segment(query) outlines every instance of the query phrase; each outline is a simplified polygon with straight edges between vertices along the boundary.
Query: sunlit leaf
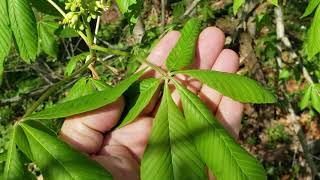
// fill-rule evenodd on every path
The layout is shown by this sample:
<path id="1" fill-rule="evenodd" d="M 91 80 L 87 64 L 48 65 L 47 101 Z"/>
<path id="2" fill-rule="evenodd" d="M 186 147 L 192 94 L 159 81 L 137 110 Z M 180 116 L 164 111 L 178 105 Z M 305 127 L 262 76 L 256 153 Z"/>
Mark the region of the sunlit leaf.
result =
<path id="1" fill-rule="evenodd" d="M 183 28 L 181 32 L 181 36 L 178 41 L 176 46 L 172 49 L 166 61 L 166 67 L 171 71 L 179 70 L 192 64 L 194 60 L 195 56 L 196 47 L 198 36 L 200 32 L 200 30 L 201 24 L 199 20 L 195 19 L 190 19 Z"/>
<path id="2" fill-rule="evenodd" d="M 237 101 L 248 103 L 273 103 L 277 101 L 273 94 L 266 90 L 260 85 L 255 81 L 247 77 L 231 73 L 220 72 L 216 71 L 202 70 L 186 70 L 184 71 L 180 71 L 177 73 L 188 75 L 195 78 L 224 95 L 229 97 Z"/>
<path id="3" fill-rule="evenodd" d="M 305 109 L 309 104 L 311 96 L 312 88 L 312 86 L 308 86 L 305 91 L 301 101 L 300 102 L 300 109 Z"/>
<path id="4" fill-rule="evenodd" d="M 305 42 L 305 47 L 307 55 L 309 60 L 313 58 L 314 56 L 320 52 L 320 35 L 319 37 L 320 31 L 320 6 L 318 6 L 314 17 L 312 21 L 311 27 L 309 28 L 307 38 Z"/>
<path id="5" fill-rule="evenodd" d="M 86 156 L 78 151 L 73 149 L 68 145 L 60 140 L 58 138 L 38 129 L 38 128 L 33 127 L 26 123 L 20 123 L 27 136 L 31 149 L 34 158 L 33 160 L 37 165 L 40 169 L 42 174 L 46 180 L 95 180 L 99 179 L 104 180 L 111 180 L 112 178 L 110 174 L 101 166 L 97 162 L 90 160 L 88 156 Z"/>
<path id="6" fill-rule="evenodd" d="M 311 94 L 311 101 L 313 108 L 317 110 L 320 114 L 320 84 L 316 84 L 318 85 L 313 85 L 312 91 Z"/>
<path id="7" fill-rule="evenodd" d="M 38 43 L 38 39 L 36 21 L 35 16 L 30 5 L 28 0 L 8 0 L 8 8 L 10 16 L 10 21 L 11 29 L 12 29 L 15 41 L 16 47 L 20 55 L 25 62 L 29 63 L 35 60 L 37 53 Z"/>
<path id="8" fill-rule="evenodd" d="M 154 121 L 151 135 L 143 157 L 141 168 L 141 179 L 144 180 L 196 180 L 207 179 L 204 163 L 200 159 L 200 157 L 193 143 L 192 138 L 194 133 L 187 128 L 185 120 L 182 114 L 172 99 L 167 85 L 166 85 L 162 101 Z"/>
<path id="9" fill-rule="evenodd" d="M 130 23 L 136 23 L 141 10 L 143 5 L 143 1 L 141 0 L 116 0 L 116 2 L 122 14 L 126 16 L 127 19 L 129 19 Z"/>
<path id="10" fill-rule="evenodd" d="M 151 99 L 155 93 L 160 83 L 160 79 L 150 78 L 152 79 L 146 79 L 139 83 L 139 96 L 135 104 L 130 110 L 124 119 L 119 126 L 119 128 L 124 126 L 135 120 L 138 116 L 148 104 Z"/>
<path id="11" fill-rule="evenodd" d="M 310 0 L 306 9 L 302 17 L 302 18 L 310 15 L 316 8 L 319 4 L 320 2 L 320 0 Z"/>
<path id="12" fill-rule="evenodd" d="M 239 9 L 245 2 L 245 0 L 234 0 L 233 3 L 233 9 L 234 15 L 236 15 Z"/>
<path id="13" fill-rule="evenodd" d="M 78 98 L 73 100 L 58 104 L 54 105 L 39 112 L 30 115 L 24 118 L 26 119 L 50 119 L 66 117 L 77 114 L 97 109 L 113 102 L 117 100 L 129 87 L 133 83 L 138 80 L 141 75 L 142 75 L 143 71 L 140 71 L 127 79 L 121 82 L 115 87 L 108 90 L 98 92 Z"/>
<path id="14" fill-rule="evenodd" d="M 268 0 L 270 3 L 276 6 L 278 6 L 278 0 Z"/>
<path id="15" fill-rule="evenodd" d="M 176 84 L 176 86 L 180 94 L 184 113 L 190 131 L 193 132 L 194 141 L 198 151 L 202 159 L 213 173 L 217 179 L 228 180 L 248 180 L 246 179 L 262 180 L 266 179 L 266 175 L 263 166 L 252 156 L 241 147 L 229 134 L 212 114 L 212 113 L 198 97 L 183 86 Z"/>

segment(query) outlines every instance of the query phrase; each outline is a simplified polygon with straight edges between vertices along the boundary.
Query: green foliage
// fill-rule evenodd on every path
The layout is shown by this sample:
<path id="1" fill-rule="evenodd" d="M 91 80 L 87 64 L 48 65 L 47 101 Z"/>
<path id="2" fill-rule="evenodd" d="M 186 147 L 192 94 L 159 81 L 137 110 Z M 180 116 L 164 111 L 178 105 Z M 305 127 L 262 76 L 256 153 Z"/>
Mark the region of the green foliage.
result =
<path id="1" fill-rule="evenodd" d="M 200 30 L 201 23 L 196 19 L 190 19 L 185 25 L 181 32 L 181 36 L 178 41 L 176 46 L 172 49 L 166 62 L 166 67 L 171 71 L 181 70 L 183 68 L 188 66 L 192 64 L 195 56 L 195 50 L 196 44 Z"/>
<path id="2" fill-rule="evenodd" d="M 311 0 L 308 5 L 302 17 L 302 18 L 308 16 L 312 13 L 313 13 L 313 12 L 316 8 L 320 2 L 320 0 Z"/>
<path id="3" fill-rule="evenodd" d="M 266 90 L 259 85 L 258 83 L 253 80 L 246 77 L 234 74 L 214 71 L 200 70 L 185 70 L 187 71 L 182 71 L 176 72 L 183 74 L 188 75 L 197 79 L 206 84 L 210 87 L 218 91 L 224 95 L 229 97 L 237 101 L 248 103 L 272 103 L 276 102 L 275 96 L 271 94 Z"/>
<path id="4" fill-rule="evenodd" d="M 304 94 L 299 104 L 301 109 L 305 109 L 306 107 L 311 106 L 317 111 L 320 113 L 320 84 L 313 84 L 307 87 L 306 88 Z"/>
<path id="5" fill-rule="evenodd" d="M 235 16 L 241 6 L 245 3 L 245 0 L 234 0 L 233 5 L 233 10 Z"/>
<path id="6" fill-rule="evenodd" d="M 142 160 L 141 171 L 141 180 L 161 180 L 165 179 L 172 180 L 184 179 L 197 180 L 203 180 L 208 179 L 205 169 L 205 165 L 201 160 L 196 148 L 193 143 L 192 137 L 195 132 L 194 132 L 186 126 L 184 117 L 171 97 L 167 83 L 166 83 L 160 107 L 155 118 L 150 138 Z"/>
<path id="7" fill-rule="evenodd" d="M 141 10 L 143 5 L 143 1 L 141 0 L 116 0 L 116 2 L 122 14 L 128 19 L 130 23 L 134 24 L 136 23 Z"/>
<path id="8" fill-rule="evenodd" d="M 54 21 L 58 18 L 50 16 L 45 16 L 39 21 L 38 22 L 38 26 L 39 46 L 39 50 L 41 49 L 48 55 L 52 57 L 57 58 L 58 52 L 58 45 L 56 40 L 55 31 L 59 28 L 59 24 L 56 22 Z"/>
<path id="9" fill-rule="evenodd" d="M 8 54 L 10 50 L 12 37 L 11 36 L 11 31 L 9 27 L 10 22 L 9 21 L 9 17 L 7 9 L 7 0 L 2 0 L 0 3 L 0 38 L 1 36 L 0 45 L 0 86 L 2 82 L 2 78 L 3 72 L 5 59 Z"/>
<path id="10" fill-rule="evenodd" d="M 36 21 L 35 16 L 30 5 L 28 0 L 8 0 L 8 8 L 10 16 L 10 21 L 11 29 L 13 33 L 17 50 L 18 50 L 20 55 L 25 62 L 30 63 L 35 60 L 37 54 L 38 44 L 38 39 Z"/>
<path id="11" fill-rule="evenodd" d="M 291 137 L 290 136 L 286 131 L 284 126 L 282 125 L 278 125 L 272 128 L 268 128 L 267 130 L 267 133 L 269 140 L 271 143 L 282 142 L 287 143 L 291 141 Z"/>
<path id="12" fill-rule="evenodd" d="M 84 60 L 88 57 L 90 53 L 89 52 L 85 52 L 83 53 L 82 53 L 78 55 L 71 57 L 71 58 L 68 63 L 66 67 L 65 74 L 67 76 L 71 76 L 71 75 L 76 67 L 76 66 L 79 61 L 83 61 Z"/>

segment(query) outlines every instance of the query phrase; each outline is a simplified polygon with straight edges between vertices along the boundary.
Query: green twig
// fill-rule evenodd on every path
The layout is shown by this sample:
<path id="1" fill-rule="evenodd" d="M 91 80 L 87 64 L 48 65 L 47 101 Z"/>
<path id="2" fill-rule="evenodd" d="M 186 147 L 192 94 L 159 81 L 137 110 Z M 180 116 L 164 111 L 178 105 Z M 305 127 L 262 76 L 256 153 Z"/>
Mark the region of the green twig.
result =
<path id="1" fill-rule="evenodd" d="M 90 48 L 98 51 L 104 52 L 110 54 L 120 55 L 123 56 L 128 56 L 126 57 L 130 56 L 130 53 L 123 51 L 114 49 L 110 49 L 105 47 L 102 47 L 97 45 L 94 45 L 90 46 Z"/>

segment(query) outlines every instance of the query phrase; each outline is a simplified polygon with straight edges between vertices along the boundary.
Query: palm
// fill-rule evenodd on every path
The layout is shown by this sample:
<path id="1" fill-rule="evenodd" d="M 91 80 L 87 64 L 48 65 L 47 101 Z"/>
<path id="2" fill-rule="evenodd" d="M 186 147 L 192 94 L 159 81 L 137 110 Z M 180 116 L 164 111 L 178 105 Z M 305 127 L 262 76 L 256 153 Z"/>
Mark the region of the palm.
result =
<path id="1" fill-rule="evenodd" d="M 120 117 L 124 107 L 124 100 L 121 98 L 112 104 L 97 110 L 72 117 L 66 120 L 63 125 L 61 132 L 61 138 L 80 151 L 89 154 L 111 172 L 115 179 L 139 179 L 139 165 L 152 127 L 152 123 L 158 102 L 158 97 L 156 94 L 151 102 L 136 121 L 124 127 L 110 131 L 117 123 Z M 218 29 L 213 27 L 209 27 L 202 32 L 199 37 L 195 63 L 192 68 L 207 69 L 229 72 L 236 72 L 238 68 L 238 56 L 231 50 L 223 49 L 224 43 L 224 34 Z M 242 115 L 242 104 L 220 95 L 220 94 L 197 81 L 191 80 L 184 76 L 179 76 L 181 82 L 200 97 L 207 105 L 226 128 L 236 137 L 240 128 L 240 122 Z M 179 37 L 179 32 L 173 31 L 167 34 L 152 51 L 148 58 L 150 62 L 165 69 L 164 62 L 170 51 L 175 45 Z M 175 102 L 180 105 L 179 95 L 174 89 L 171 94 Z M 156 72 L 149 70 L 143 77 L 159 76 Z"/>

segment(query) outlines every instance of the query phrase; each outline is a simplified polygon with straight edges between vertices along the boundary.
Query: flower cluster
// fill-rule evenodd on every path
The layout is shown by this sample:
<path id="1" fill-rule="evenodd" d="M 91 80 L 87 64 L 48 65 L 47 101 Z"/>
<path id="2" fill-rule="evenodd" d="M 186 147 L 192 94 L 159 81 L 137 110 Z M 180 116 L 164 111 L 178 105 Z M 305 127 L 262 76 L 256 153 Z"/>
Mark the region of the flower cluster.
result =
<path id="1" fill-rule="evenodd" d="M 68 0 L 65 4 L 65 9 L 70 11 L 66 14 L 66 15 L 62 22 L 62 24 L 68 25 L 70 27 L 77 30 L 84 30 L 85 26 L 83 22 L 91 23 L 89 22 L 93 19 L 96 19 L 101 13 L 104 10 L 108 8 L 108 5 L 103 5 L 105 4 L 100 2 L 102 1 L 92 0 Z"/>

